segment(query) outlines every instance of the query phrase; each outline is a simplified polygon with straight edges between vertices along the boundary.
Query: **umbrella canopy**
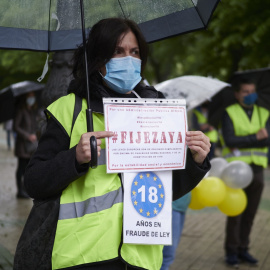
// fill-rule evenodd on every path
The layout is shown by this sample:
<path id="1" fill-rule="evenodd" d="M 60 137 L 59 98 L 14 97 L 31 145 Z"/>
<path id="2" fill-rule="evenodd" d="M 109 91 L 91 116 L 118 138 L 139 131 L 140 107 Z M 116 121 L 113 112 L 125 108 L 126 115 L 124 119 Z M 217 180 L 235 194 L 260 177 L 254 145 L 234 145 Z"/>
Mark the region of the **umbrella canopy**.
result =
<path id="1" fill-rule="evenodd" d="M 231 82 L 232 85 L 243 79 L 248 79 L 254 81 L 258 95 L 257 105 L 261 106 L 269 110 L 270 110 L 270 68 L 262 68 L 260 69 L 250 70 L 235 72 L 232 77 Z M 224 89 L 220 92 L 213 98 L 209 108 L 209 123 L 216 127 L 218 127 L 225 109 L 227 107 L 237 102 L 236 98 L 234 96 L 233 87 L 229 87 Z"/>
<path id="2" fill-rule="evenodd" d="M 165 81 L 156 85 L 155 84 L 155 88 L 163 93 L 165 97 L 174 99 L 175 98 L 182 98 L 186 99 L 187 105 L 187 109 L 190 110 L 196 107 L 206 101 L 211 99 L 211 98 L 225 87 L 229 86 L 229 84 L 213 78 L 200 76 L 182 76 L 180 77 Z"/>
<path id="3" fill-rule="evenodd" d="M 85 29 L 90 31 L 92 26 L 100 20 L 105 18 L 114 17 L 122 17 L 131 19 L 137 23 L 141 29 L 147 41 L 152 42 L 184 33 L 206 28 L 213 12 L 220 0 L 116 0 L 40 0 L 0 0 L 0 48 L 42 51 L 60 51 L 76 49 L 82 42 L 85 46 Z M 87 94 L 87 100 L 88 108 L 86 112 L 87 116 L 87 131 L 93 131 L 93 126 L 92 115 L 90 105 L 88 75 L 86 76 Z M 85 60 L 87 59 L 86 50 L 84 45 Z M 85 65 L 87 74 L 87 65 Z"/>
<path id="4" fill-rule="evenodd" d="M 39 92 L 39 93 L 44 89 L 45 85 L 43 84 L 38 83 L 30 81 L 25 81 L 17 83 L 16 83 L 9 86 L 1 90 L 0 91 L 0 123 L 8 120 L 13 118 L 16 100 L 19 97 L 29 92 Z M 40 95 L 36 95 L 39 100 Z"/>
<path id="5" fill-rule="evenodd" d="M 0 0 L 0 48 L 13 49 L 21 49 L 41 51 L 59 51 L 76 49 L 78 45 L 82 43 L 82 29 L 80 4 L 80 0 Z M 134 20 L 140 27 L 147 41 L 152 42 L 184 33 L 206 28 L 209 22 L 211 16 L 220 0 L 143 0 L 84 0 L 84 10 L 85 28 L 89 31 L 94 24 L 102 19 L 110 17 L 124 17 Z"/>

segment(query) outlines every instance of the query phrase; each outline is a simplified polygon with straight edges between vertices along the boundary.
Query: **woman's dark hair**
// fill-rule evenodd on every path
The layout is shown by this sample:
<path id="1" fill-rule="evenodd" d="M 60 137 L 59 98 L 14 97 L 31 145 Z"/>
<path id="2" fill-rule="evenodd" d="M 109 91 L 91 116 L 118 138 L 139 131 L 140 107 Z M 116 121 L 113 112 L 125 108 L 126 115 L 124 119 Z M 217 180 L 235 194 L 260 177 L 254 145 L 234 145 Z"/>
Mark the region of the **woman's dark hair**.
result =
<path id="1" fill-rule="evenodd" d="M 140 56 L 142 63 L 142 72 L 146 64 L 148 52 L 148 47 L 146 42 L 137 24 L 131 20 L 119 18 L 108 18 L 100 21 L 93 26 L 90 32 L 86 43 L 87 57 L 89 77 L 90 81 L 97 83 L 101 83 L 102 78 L 99 73 L 99 69 L 103 66 L 112 58 L 119 40 L 122 35 L 131 31 L 132 31 L 136 38 L 139 46 Z M 72 73 L 75 79 L 77 85 L 79 84 L 80 88 L 85 88 L 85 77 L 84 56 L 83 45 L 80 45 L 74 54 L 73 61 L 73 69 Z"/>

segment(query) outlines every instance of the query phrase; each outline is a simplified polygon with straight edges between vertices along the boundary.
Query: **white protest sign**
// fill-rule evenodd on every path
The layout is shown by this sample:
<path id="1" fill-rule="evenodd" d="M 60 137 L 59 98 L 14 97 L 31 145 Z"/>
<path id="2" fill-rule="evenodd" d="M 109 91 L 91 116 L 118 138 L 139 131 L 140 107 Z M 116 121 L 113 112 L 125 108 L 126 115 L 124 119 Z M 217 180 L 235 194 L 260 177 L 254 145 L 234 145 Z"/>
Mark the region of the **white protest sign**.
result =
<path id="1" fill-rule="evenodd" d="M 172 207 L 172 171 L 158 171 L 154 172 L 126 173 L 123 174 L 124 190 L 124 205 L 123 228 L 123 243 L 142 244 L 154 244 L 171 245 L 172 241 L 172 227 L 171 223 Z"/>
<path id="2" fill-rule="evenodd" d="M 107 173 L 128 172 L 132 172 L 185 169 L 186 152 L 185 139 L 185 135 L 187 131 L 187 121 L 185 100 L 122 99 L 111 99 L 107 98 L 103 99 L 104 105 L 105 126 L 106 130 L 113 131 L 115 135 L 106 139 Z"/>

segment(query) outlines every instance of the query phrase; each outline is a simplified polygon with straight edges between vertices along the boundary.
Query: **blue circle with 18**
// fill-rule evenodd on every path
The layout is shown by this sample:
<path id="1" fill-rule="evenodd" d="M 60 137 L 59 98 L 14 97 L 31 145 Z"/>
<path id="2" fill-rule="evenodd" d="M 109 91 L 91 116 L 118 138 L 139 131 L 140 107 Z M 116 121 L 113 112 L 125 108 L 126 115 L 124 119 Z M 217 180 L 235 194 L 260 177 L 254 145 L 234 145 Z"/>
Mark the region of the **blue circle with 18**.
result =
<path id="1" fill-rule="evenodd" d="M 147 218 L 152 218 L 158 215 L 161 211 L 164 205 L 165 199 L 165 193 L 162 181 L 155 173 L 151 172 L 141 172 L 136 175 L 132 182 L 131 191 L 131 198 L 133 206 L 140 215 Z"/>

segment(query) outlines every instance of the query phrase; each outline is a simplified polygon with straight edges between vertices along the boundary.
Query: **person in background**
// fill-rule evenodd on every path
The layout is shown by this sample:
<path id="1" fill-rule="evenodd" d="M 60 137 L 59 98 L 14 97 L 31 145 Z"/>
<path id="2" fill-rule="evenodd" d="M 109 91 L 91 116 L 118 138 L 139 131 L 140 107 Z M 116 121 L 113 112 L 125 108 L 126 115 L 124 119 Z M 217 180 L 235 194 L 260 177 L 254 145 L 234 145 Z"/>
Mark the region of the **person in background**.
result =
<path id="1" fill-rule="evenodd" d="M 270 130 L 269 111 L 266 109 L 255 104 L 258 96 L 256 92 L 256 87 L 255 83 L 247 79 L 243 79 L 233 86 L 236 98 L 238 102 L 226 108 L 225 112 L 222 119 L 222 139 L 225 143 L 222 152 L 223 157 L 229 162 L 236 160 L 243 161 L 250 165 L 253 171 L 253 178 L 251 184 L 244 189 L 247 196 L 247 206 L 243 213 L 235 217 L 227 217 L 224 248 L 225 248 L 225 260 L 228 265 L 235 266 L 241 261 L 256 265 L 259 261 L 249 253 L 250 235 L 254 219 L 258 208 L 264 185 L 263 169 L 267 167 L 268 162 L 267 158 L 268 148 L 270 144 L 269 136 Z"/>
<path id="2" fill-rule="evenodd" d="M 172 206 L 172 245 L 170 246 L 164 246 L 163 251 L 163 260 L 162 265 L 160 270 L 169 270 L 170 265 L 173 263 L 178 245 L 179 245 L 185 220 L 186 212 L 191 199 L 191 194 L 190 192 L 185 195 L 177 200 L 173 201 Z"/>
<path id="3" fill-rule="evenodd" d="M 208 109 L 209 101 L 207 101 L 202 104 L 194 109 L 193 108 L 192 115 L 192 124 L 193 130 L 198 130 L 203 131 L 205 135 L 209 137 L 211 145 L 210 151 L 208 155 L 209 159 L 211 160 L 215 155 L 215 148 L 216 144 L 218 141 L 218 132 L 213 126 L 208 123 Z"/>
<path id="4" fill-rule="evenodd" d="M 15 152 L 15 156 L 17 157 L 18 161 L 16 172 L 17 198 L 29 198 L 25 190 L 24 185 L 24 175 L 26 167 L 33 153 L 36 149 L 37 145 L 37 138 L 36 134 L 38 119 L 38 110 L 34 91 L 29 93 L 22 95 L 19 99 L 14 119 L 13 128 L 16 133 Z"/>

